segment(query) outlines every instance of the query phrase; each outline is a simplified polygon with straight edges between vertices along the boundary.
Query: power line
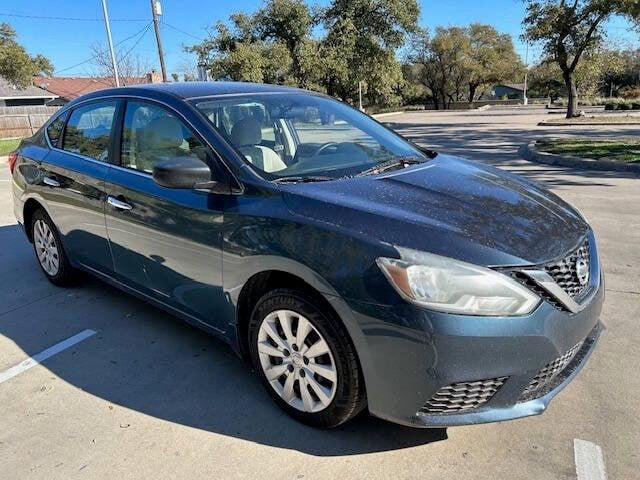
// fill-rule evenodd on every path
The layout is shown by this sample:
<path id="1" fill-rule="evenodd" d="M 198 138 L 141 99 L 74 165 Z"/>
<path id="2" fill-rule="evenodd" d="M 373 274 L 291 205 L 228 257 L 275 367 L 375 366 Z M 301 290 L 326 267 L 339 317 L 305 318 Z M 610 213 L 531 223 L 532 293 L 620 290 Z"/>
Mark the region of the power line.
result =
<path id="1" fill-rule="evenodd" d="M 120 57 L 120 61 L 122 61 L 128 57 L 128 56 L 135 48 L 141 41 L 149 30 L 151 25 L 149 22 L 145 28 L 140 37 L 138 38 L 130 49 L 126 51 L 126 53 Z"/>
<path id="2" fill-rule="evenodd" d="M 0 16 L 19 18 L 30 19 L 52 20 L 65 21 L 73 21 L 96 22 L 100 22 L 104 19 L 96 18 L 67 17 L 45 16 L 30 15 L 22 14 L 18 14 L 6 13 L 0 12 Z M 147 19 L 110 19 L 111 22 L 147 22 Z"/>
<path id="3" fill-rule="evenodd" d="M 54 74 L 58 74 L 70 70 L 87 63 L 95 59 L 99 54 L 96 54 L 83 61 L 69 67 L 55 71 Z M 132 35 L 114 44 L 114 48 L 137 36 L 146 31 L 150 26 L 151 22 L 148 22 L 143 28 Z"/>
<path id="4" fill-rule="evenodd" d="M 162 23 L 163 25 L 168 27 L 176 31 L 193 38 L 200 41 L 204 41 L 205 39 L 192 34 L 172 25 L 163 20 Z"/>

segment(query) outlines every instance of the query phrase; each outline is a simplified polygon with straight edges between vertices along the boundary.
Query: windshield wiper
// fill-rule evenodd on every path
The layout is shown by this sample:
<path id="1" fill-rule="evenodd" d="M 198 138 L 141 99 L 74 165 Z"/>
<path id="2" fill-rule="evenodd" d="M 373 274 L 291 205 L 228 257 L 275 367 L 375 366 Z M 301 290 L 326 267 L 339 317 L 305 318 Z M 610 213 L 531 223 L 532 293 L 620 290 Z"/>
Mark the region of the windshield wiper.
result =
<path id="1" fill-rule="evenodd" d="M 382 173 L 386 171 L 392 170 L 400 167 L 405 168 L 412 165 L 423 163 L 426 161 L 422 160 L 416 157 L 398 157 L 382 163 L 363 171 L 357 174 L 356 176 L 363 176 Z"/>
<path id="2" fill-rule="evenodd" d="M 272 180 L 277 183 L 305 183 L 320 182 L 333 180 L 335 179 L 331 177 L 321 176 L 290 176 L 286 177 L 282 177 Z"/>

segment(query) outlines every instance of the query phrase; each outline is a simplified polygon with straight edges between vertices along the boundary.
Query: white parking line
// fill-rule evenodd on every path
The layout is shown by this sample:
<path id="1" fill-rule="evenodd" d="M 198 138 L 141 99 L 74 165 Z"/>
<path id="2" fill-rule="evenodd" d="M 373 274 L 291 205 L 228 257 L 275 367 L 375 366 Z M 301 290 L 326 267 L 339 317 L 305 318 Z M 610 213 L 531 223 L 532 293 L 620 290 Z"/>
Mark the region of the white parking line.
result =
<path id="1" fill-rule="evenodd" d="M 43 361 L 60 352 L 88 338 L 97 333 L 95 330 L 87 329 L 59 343 L 54 345 L 39 353 L 4 371 L 0 372 L 0 384 L 33 367 L 39 364 Z"/>
<path id="2" fill-rule="evenodd" d="M 600 446 L 588 441 L 578 439 L 574 439 L 574 451 L 576 470 L 578 480 L 606 480 L 607 478 L 602 450 Z"/>

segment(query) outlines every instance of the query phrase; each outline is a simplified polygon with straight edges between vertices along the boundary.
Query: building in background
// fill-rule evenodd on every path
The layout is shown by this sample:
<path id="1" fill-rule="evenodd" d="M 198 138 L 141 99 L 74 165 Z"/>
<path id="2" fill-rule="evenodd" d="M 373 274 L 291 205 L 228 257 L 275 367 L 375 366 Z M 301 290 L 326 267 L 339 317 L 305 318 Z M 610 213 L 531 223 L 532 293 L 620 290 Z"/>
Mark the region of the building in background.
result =
<path id="1" fill-rule="evenodd" d="M 40 76 L 34 78 L 33 84 L 43 90 L 49 92 L 57 97 L 53 103 L 48 103 L 51 105 L 62 105 L 81 96 L 95 91 L 114 87 L 115 83 L 112 77 L 48 77 Z M 140 77 L 121 77 L 120 81 L 122 85 L 130 85 L 152 83 L 162 83 L 162 76 L 157 71 L 152 71 Z"/>
<path id="2" fill-rule="evenodd" d="M 26 88 L 20 88 L 13 85 L 5 79 L 0 76 L 0 107 L 44 106 L 49 104 L 57 98 L 57 95 L 49 91 L 43 90 L 34 86 L 30 86 Z"/>
<path id="3" fill-rule="evenodd" d="M 503 84 L 495 85 L 492 92 L 492 96 L 497 99 L 524 99 L 524 90 L 525 86 L 523 82 L 523 84 Z"/>

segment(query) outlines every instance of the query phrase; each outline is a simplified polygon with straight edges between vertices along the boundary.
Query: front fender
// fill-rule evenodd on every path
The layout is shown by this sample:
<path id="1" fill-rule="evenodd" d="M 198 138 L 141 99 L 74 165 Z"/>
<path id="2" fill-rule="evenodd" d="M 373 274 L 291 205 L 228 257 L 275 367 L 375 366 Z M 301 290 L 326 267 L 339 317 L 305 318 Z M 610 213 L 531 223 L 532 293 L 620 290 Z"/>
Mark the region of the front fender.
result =
<path id="1" fill-rule="evenodd" d="M 366 343 L 360 326 L 353 316 L 346 300 L 340 296 L 330 283 L 317 272 L 294 259 L 272 255 L 239 256 L 224 252 L 223 257 L 223 269 L 224 291 L 234 312 L 237 311 L 239 297 L 243 287 L 253 276 L 268 271 L 282 272 L 296 276 L 319 292 L 335 310 L 350 336 L 361 358 L 361 363 L 367 365 L 366 352 Z M 237 332 L 237 322 L 236 315 L 229 315 L 233 325 L 229 332 Z M 239 351 L 239 338 L 233 338 L 230 343 Z"/>

